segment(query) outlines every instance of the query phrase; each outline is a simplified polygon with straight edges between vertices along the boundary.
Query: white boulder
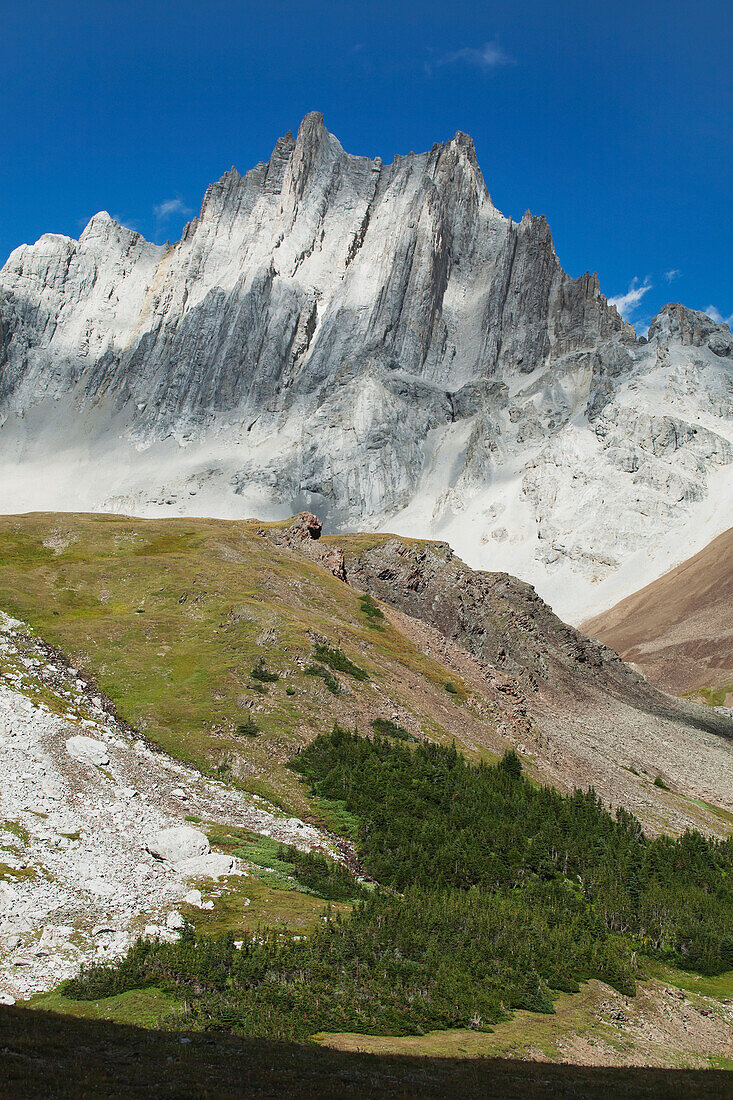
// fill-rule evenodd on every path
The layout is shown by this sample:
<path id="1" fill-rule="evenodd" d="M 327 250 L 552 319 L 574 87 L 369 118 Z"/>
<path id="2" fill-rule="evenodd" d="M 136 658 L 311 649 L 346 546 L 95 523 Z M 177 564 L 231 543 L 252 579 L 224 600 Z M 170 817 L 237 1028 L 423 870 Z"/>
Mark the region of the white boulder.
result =
<path id="1" fill-rule="evenodd" d="M 188 876 L 198 876 L 215 878 L 232 873 L 235 866 L 234 858 L 222 853 L 210 853 L 205 855 L 181 861 L 176 864 L 176 870 Z M 202 904 L 202 908 L 207 907 Z"/>
<path id="2" fill-rule="evenodd" d="M 75 735 L 68 739 L 66 743 L 67 752 L 74 758 L 84 763 L 95 766 L 103 766 L 109 763 L 109 756 L 105 745 L 99 741 L 83 735 Z"/>
<path id="3" fill-rule="evenodd" d="M 161 830 L 157 834 L 146 841 L 145 847 L 147 851 L 157 859 L 164 860 L 179 866 L 184 862 L 189 862 L 210 853 L 210 845 L 207 836 L 201 831 L 189 826 L 179 826 Z"/>

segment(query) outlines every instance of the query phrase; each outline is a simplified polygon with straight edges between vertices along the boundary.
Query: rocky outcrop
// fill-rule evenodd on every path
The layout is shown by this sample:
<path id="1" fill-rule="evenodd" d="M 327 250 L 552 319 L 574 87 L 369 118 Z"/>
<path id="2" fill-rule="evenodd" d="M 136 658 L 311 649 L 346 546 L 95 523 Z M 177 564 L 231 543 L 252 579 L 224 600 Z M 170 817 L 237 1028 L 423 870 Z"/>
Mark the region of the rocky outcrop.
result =
<path id="1" fill-rule="evenodd" d="M 293 522 L 280 531 L 275 530 L 274 541 L 279 545 L 294 549 L 302 556 L 306 556 L 321 565 L 339 580 L 347 581 L 344 552 L 341 547 L 332 543 L 323 543 L 319 541 L 322 533 L 322 521 L 311 512 L 306 511 L 293 518 Z M 262 534 L 273 538 L 273 531 L 267 532 L 263 530 Z"/>
<path id="2" fill-rule="evenodd" d="M 507 574 L 471 570 L 445 543 L 409 544 L 393 538 L 348 556 L 349 581 L 414 618 L 430 623 L 446 637 L 493 668 L 510 677 L 539 717 L 549 700 L 563 701 L 570 711 L 581 714 L 588 691 L 630 705 L 643 712 L 714 733 L 733 742 L 733 722 L 707 708 L 673 699 L 655 689 L 608 647 L 562 622 L 530 585 Z"/>
<path id="3" fill-rule="evenodd" d="M 241 176 L 234 168 L 206 191 L 200 212 L 173 246 L 156 247 L 102 213 L 95 216 L 77 241 L 50 234 L 14 252 L 0 274 L 0 459 L 11 474 L 0 486 L 0 510 L 97 509 L 283 518 L 304 508 L 316 510 L 335 529 L 376 527 L 425 536 L 439 531 L 473 564 L 509 569 L 534 580 L 565 614 L 569 578 L 578 578 L 581 605 L 641 550 L 679 536 L 684 524 L 700 526 L 712 479 L 730 462 L 733 363 L 729 329 L 680 306 L 666 307 L 642 342 L 605 299 L 593 274 L 571 279 L 559 264 L 546 221 L 528 214 L 517 224 L 494 208 L 467 134 L 389 163 L 346 154 L 316 113 L 277 143 L 270 159 Z M 645 415 L 670 421 L 678 445 L 649 453 Z"/>
<path id="4" fill-rule="evenodd" d="M 311 540 L 316 541 L 320 539 L 322 531 L 322 523 L 312 512 L 305 511 L 295 518 L 295 521 L 287 528 L 287 535 L 290 540 L 298 539 L 303 540 Z"/>

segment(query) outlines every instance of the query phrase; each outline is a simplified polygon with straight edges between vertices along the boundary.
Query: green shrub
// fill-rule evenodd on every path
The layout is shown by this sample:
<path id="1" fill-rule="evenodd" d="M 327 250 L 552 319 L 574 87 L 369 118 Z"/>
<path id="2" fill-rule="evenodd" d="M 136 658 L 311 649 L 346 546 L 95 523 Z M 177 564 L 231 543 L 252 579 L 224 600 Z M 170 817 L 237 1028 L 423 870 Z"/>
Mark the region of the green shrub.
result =
<path id="1" fill-rule="evenodd" d="M 382 623 L 385 617 L 384 614 L 370 595 L 366 594 L 359 598 L 361 610 L 367 617 L 369 621 L 369 626 L 374 629 L 383 630 Z"/>
<path id="2" fill-rule="evenodd" d="M 264 659 L 260 658 L 255 666 L 252 668 L 251 673 L 252 678 L 263 683 L 273 683 L 278 681 L 280 677 L 278 673 L 267 669 L 264 663 Z"/>
<path id="3" fill-rule="evenodd" d="M 303 852 L 292 846 L 280 846 L 280 859 L 293 866 L 293 876 L 298 883 L 310 892 L 326 900 L 337 901 L 348 901 L 368 897 L 370 891 L 361 884 L 347 868 L 317 852 Z"/>
<path id="4" fill-rule="evenodd" d="M 383 736 L 387 736 L 406 741 L 416 741 L 417 739 L 406 729 L 393 721 L 385 719 L 379 718 L 374 720 L 371 724 L 375 732 Z"/>
<path id="5" fill-rule="evenodd" d="M 316 676 L 322 679 L 327 689 L 334 695 L 341 695 L 342 689 L 338 679 L 331 674 L 328 669 L 320 665 L 312 664 L 305 670 L 307 675 Z"/>
<path id="6" fill-rule="evenodd" d="M 238 736 L 259 736 L 260 730 L 253 718 L 251 714 L 246 716 L 245 720 L 237 725 L 235 731 Z"/>
<path id="7" fill-rule="evenodd" d="M 336 671 L 342 672 L 349 675 L 358 681 L 365 681 L 369 679 L 367 672 L 350 661 L 339 647 L 330 647 L 321 643 L 315 643 L 314 650 L 316 659 Z"/>
<path id="8" fill-rule="evenodd" d="M 458 689 L 451 681 L 445 683 L 445 690 L 451 694 L 458 694 Z"/>
<path id="9" fill-rule="evenodd" d="M 671 790 L 659 774 L 654 781 L 654 786 L 667 791 Z"/>

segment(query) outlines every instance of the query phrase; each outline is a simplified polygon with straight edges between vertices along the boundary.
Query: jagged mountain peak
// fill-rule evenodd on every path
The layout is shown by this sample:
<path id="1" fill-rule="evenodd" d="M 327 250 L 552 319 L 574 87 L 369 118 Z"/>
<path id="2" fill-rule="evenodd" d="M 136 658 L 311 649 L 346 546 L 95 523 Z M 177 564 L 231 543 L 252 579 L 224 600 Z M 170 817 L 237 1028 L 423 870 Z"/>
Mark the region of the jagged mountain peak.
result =
<path id="1" fill-rule="evenodd" d="M 677 340 L 685 346 L 701 346 L 707 344 L 714 349 L 722 344 L 729 350 L 717 353 L 730 355 L 731 347 L 731 330 L 727 324 L 715 321 L 704 312 L 693 310 L 679 303 L 667 303 L 651 321 L 649 329 L 649 339 L 661 341 Z M 713 336 L 713 345 L 709 344 Z"/>
<path id="2" fill-rule="evenodd" d="M 603 296 L 596 275 L 568 276 L 560 265 L 546 218 L 528 213 L 516 224 L 492 204 L 469 136 L 461 133 L 425 152 L 384 161 L 346 153 L 316 111 L 276 142 L 271 157 L 243 174 L 233 168 L 207 189 L 200 211 L 174 246 L 154 246 L 100 212 L 75 242 L 51 235 L 16 251 L 0 273 L 0 458 L 11 473 L 0 486 L 1 509 L 105 508 L 276 517 L 313 507 L 335 528 L 383 527 L 450 540 L 470 563 L 525 575 L 563 614 L 590 613 L 695 549 L 683 538 L 712 538 L 720 521 L 711 502 L 731 499 L 733 366 L 729 329 L 681 306 L 665 306 L 642 341 Z"/>
<path id="3" fill-rule="evenodd" d="M 310 143 L 325 139 L 337 140 L 333 136 L 327 129 L 324 122 L 324 115 L 319 111 L 313 110 L 305 114 L 298 129 L 298 139 L 303 143 Z"/>

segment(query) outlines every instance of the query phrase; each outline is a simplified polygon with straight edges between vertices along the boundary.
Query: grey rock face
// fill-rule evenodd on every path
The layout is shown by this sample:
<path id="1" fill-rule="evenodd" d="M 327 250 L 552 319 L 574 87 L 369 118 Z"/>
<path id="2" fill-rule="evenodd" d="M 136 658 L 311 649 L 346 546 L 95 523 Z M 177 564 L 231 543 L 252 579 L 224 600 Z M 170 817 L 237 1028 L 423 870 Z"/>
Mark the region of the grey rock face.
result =
<path id="1" fill-rule="evenodd" d="M 472 564 L 512 569 L 561 593 L 572 575 L 593 586 L 616 573 L 649 539 L 674 535 L 693 517 L 690 505 L 708 499 L 710 472 L 730 462 L 733 392 L 730 330 L 682 306 L 669 306 L 654 320 L 646 343 L 609 306 L 593 274 L 572 279 L 561 269 L 545 219 L 527 214 L 518 224 L 498 213 L 486 189 L 470 138 L 463 134 L 423 154 L 396 157 L 392 164 L 346 154 L 316 113 L 276 144 L 270 160 L 241 176 L 234 168 L 206 190 L 200 213 L 173 246 L 157 247 L 99 213 L 76 241 L 50 234 L 14 252 L 0 274 L 0 460 L 9 474 L 0 488 L 0 509 L 86 508 L 278 518 L 312 506 L 331 528 L 380 527 L 449 538 Z M 673 423 L 669 430 L 648 425 L 650 415 Z M 609 503 L 618 520 L 609 531 Z"/>

